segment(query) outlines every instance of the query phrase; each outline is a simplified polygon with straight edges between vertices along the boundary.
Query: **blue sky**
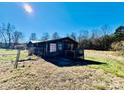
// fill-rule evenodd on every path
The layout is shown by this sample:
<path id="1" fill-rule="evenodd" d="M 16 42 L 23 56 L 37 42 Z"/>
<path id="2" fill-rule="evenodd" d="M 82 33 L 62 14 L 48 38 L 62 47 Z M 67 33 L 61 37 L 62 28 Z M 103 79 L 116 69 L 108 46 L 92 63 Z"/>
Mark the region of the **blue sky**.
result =
<path id="1" fill-rule="evenodd" d="M 116 28 L 120 25 L 123 25 L 124 23 L 124 3 L 63 3 L 47 3 L 43 2 L 39 3 L 27 3 L 31 6 L 32 6 L 33 11 L 32 13 L 28 13 L 24 10 L 23 5 L 23 3 L 18 3 L 0 3 L 0 23 L 5 22 L 3 23 L 7 23 L 9 22 L 14 25 L 16 26 L 17 30 L 23 32 L 25 36 L 25 39 L 28 39 L 30 35 L 30 33 L 35 32 L 39 38 L 42 36 L 42 33 L 47 32 L 51 35 L 53 32 L 57 32 L 62 36 L 63 36 L 69 33 L 74 32 L 78 34 L 80 30 L 84 29 L 85 30 L 89 29 L 89 33 L 92 29 L 96 28 L 100 28 L 99 27 L 105 24 L 109 25 L 111 29 L 110 28 L 111 33 L 113 32 L 115 28 Z"/>

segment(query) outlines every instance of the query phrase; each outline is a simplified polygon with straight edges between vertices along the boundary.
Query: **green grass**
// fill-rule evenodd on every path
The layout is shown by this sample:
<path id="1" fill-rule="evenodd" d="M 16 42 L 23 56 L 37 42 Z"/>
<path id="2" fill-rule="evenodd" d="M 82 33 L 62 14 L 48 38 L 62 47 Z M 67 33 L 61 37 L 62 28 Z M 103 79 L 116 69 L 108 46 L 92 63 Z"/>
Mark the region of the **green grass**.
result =
<path id="1" fill-rule="evenodd" d="M 0 54 L 3 54 L 1 55 L 0 56 L 0 62 L 9 61 L 15 61 L 16 59 L 17 50 L 12 50 L 0 49 Z M 28 55 L 28 52 L 26 50 L 22 50 L 20 54 L 20 60 L 24 60 L 27 59 Z M 12 55 L 11 56 L 11 54 L 12 54 Z"/>
<path id="2" fill-rule="evenodd" d="M 16 54 L 16 50 L 8 49 L 0 49 L 0 54 Z"/>
<path id="3" fill-rule="evenodd" d="M 89 50 L 86 50 L 85 53 L 85 59 L 89 60 L 93 60 L 98 62 L 102 62 L 106 64 L 96 65 L 89 66 L 87 67 L 98 69 L 102 69 L 107 73 L 108 72 L 120 77 L 124 77 L 124 58 L 122 57 L 121 59 L 117 59 L 118 57 L 119 56 L 110 55 L 112 54 L 107 51 L 95 51 L 91 50 L 93 51 Z"/>

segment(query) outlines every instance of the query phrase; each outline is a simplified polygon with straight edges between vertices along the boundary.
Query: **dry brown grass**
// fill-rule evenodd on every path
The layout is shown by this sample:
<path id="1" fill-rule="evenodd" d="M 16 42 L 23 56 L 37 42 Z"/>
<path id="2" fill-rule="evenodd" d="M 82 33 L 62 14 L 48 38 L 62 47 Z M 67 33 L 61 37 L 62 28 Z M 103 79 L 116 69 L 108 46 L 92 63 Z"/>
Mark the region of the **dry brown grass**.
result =
<path id="1" fill-rule="evenodd" d="M 86 50 L 85 53 L 85 58 L 88 59 L 97 61 L 101 61 L 107 63 L 107 65 L 101 64 L 102 65 L 82 66 L 63 67 L 59 67 L 48 62 L 40 58 L 36 58 L 36 60 L 34 60 L 19 62 L 19 66 L 18 69 L 13 69 L 13 65 L 12 62 L 7 59 L 9 61 L 0 61 L 0 89 L 124 89 L 124 68 L 123 70 L 124 64 L 124 58 L 121 56 L 117 56 L 112 54 L 115 52 L 109 51 L 100 51 L 90 50 Z M 26 53 L 22 54 L 26 57 L 25 55 Z M 10 50 L 9 53 L 12 53 Z M 4 51 L 6 50 L 1 50 Z M 15 52 L 14 50 L 13 53 Z"/>
<path id="2" fill-rule="evenodd" d="M 25 61 L 25 67 L 22 67 L 22 63 L 19 64 L 19 68 L 18 69 L 14 69 L 12 68 L 12 64 L 7 64 L 4 66 L 1 65 L 0 70 L 0 89 L 124 89 L 124 78 L 118 77 L 110 73 L 106 73 L 104 70 L 100 69 L 89 68 L 88 66 L 82 66 L 64 67 L 58 67 L 52 64 L 47 62 L 42 59 L 38 58 L 37 61 Z"/>

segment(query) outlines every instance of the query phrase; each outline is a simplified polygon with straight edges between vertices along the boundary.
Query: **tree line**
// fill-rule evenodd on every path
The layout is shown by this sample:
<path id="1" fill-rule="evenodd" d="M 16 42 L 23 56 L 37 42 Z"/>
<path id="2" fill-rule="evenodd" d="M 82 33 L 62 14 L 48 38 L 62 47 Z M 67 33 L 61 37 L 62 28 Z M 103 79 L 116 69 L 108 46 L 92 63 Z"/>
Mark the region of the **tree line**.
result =
<path id="1" fill-rule="evenodd" d="M 77 41 L 78 43 L 79 41 L 79 48 L 89 49 L 102 50 L 108 50 L 112 49 L 114 50 L 118 50 L 117 48 L 119 48 L 118 45 L 120 45 L 121 48 L 122 46 L 122 44 L 120 44 L 120 42 L 122 43 L 123 39 L 124 41 L 124 26 L 121 26 L 117 28 L 114 32 L 115 33 L 110 34 L 109 32 L 111 32 L 110 29 L 111 28 L 107 25 L 102 25 L 101 27 L 93 29 L 92 31 L 84 30 L 85 29 L 80 30 L 78 34 L 74 32 L 71 33 L 66 35 L 68 37 L 72 38 L 72 39 Z M 61 38 L 59 34 L 56 32 L 54 32 L 51 37 L 50 37 L 49 33 L 43 33 L 41 38 L 40 40 L 43 41 L 47 40 L 51 38 L 52 39 L 56 39 Z M 37 37 L 36 34 L 37 33 L 32 33 L 30 37 L 30 40 L 38 40 L 36 37 Z M 116 47 L 115 46 L 115 45 L 118 46 Z M 119 44 L 117 45 L 115 44 Z"/>
<path id="2" fill-rule="evenodd" d="M 1 47 L 8 48 L 13 48 L 14 46 L 15 45 L 19 43 L 23 38 L 23 33 L 17 30 L 14 25 L 9 24 L 11 23 L 5 24 L 4 23 L 0 25 L 0 39 Z"/>
<path id="3" fill-rule="evenodd" d="M 79 47 L 82 48 L 87 49 L 104 50 L 111 50 L 109 49 L 118 50 L 122 50 L 124 47 L 124 26 L 120 26 L 116 29 L 115 29 L 114 33 L 110 34 L 109 31 L 110 33 L 110 27 L 107 25 L 102 25 L 101 27 L 90 30 L 92 31 L 81 29 L 78 34 L 74 32 L 71 33 L 66 35 L 67 36 L 79 42 Z M 15 26 L 14 26 L 9 23 L 8 24 L 4 24 L 0 25 L 0 41 L 5 48 L 11 48 L 15 45 L 19 44 L 22 40 L 23 43 L 24 34 L 21 32 L 17 30 L 16 30 Z M 61 38 L 61 34 L 60 36 L 58 32 L 54 32 L 50 37 L 50 34 L 46 32 L 47 33 L 43 33 L 40 39 L 38 38 L 36 33 L 31 33 L 29 38 L 29 42 L 31 40 L 36 40 L 45 41 L 49 39 L 57 39 Z"/>

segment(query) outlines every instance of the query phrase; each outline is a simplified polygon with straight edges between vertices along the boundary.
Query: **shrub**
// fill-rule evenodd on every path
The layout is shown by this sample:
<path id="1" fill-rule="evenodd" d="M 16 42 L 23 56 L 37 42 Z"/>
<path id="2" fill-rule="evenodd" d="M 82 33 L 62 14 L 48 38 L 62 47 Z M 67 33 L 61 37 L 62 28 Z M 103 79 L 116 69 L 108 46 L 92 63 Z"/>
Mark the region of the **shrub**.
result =
<path id="1" fill-rule="evenodd" d="M 121 42 L 113 42 L 111 45 L 112 50 L 119 51 L 120 51 L 124 52 L 124 41 L 119 41 Z"/>

